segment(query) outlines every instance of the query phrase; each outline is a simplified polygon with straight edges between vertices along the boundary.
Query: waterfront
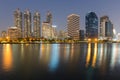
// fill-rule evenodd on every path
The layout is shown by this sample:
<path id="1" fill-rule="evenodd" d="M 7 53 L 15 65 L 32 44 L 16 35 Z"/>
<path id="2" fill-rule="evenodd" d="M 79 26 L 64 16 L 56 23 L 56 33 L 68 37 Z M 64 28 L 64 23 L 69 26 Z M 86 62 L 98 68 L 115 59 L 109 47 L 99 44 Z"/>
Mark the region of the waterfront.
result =
<path id="1" fill-rule="evenodd" d="M 120 77 L 119 75 L 120 71 L 120 44 L 118 43 L 106 43 L 102 44 L 94 43 L 82 43 L 78 44 L 0 44 L 0 80 L 118 80 Z"/>

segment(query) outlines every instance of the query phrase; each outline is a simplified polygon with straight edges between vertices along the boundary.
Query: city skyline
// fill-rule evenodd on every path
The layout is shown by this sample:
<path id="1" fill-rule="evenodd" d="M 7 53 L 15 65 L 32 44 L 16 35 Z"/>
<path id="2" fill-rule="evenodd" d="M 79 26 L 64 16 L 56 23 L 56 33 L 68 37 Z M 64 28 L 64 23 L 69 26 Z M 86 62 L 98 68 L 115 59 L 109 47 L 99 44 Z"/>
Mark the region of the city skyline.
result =
<path id="1" fill-rule="evenodd" d="M 114 26 L 118 33 L 119 31 L 119 23 L 120 19 L 119 3 L 120 1 L 116 0 L 117 1 L 103 1 L 105 0 L 98 1 L 92 0 L 94 1 L 83 1 L 85 0 L 77 1 L 68 1 L 70 2 L 64 1 L 54 1 L 56 0 L 49 2 L 51 1 L 46 0 L 42 1 L 23 1 L 25 0 L 18 1 L 12 0 L 14 1 L 4 0 L 6 1 L 1 1 L 0 14 L 0 31 L 7 30 L 8 27 L 14 25 L 14 22 L 13 11 L 17 9 L 18 8 L 20 8 L 21 11 L 23 11 L 27 9 L 29 9 L 32 14 L 36 11 L 40 12 L 41 16 L 41 22 L 45 21 L 45 16 L 47 11 L 51 11 L 53 16 L 53 25 L 57 25 L 57 29 L 62 30 L 60 29 L 65 29 L 67 25 L 67 16 L 73 13 L 80 15 L 80 23 L 81 29 L 85 29 L 85 15 L 89 12 L 91 11 L 96 13 L 98 15 L 99 21 L 100 23 L 100 17 L 105 15 L 109 16 L 110 20 L 112 21 Z M 37 4 L 33 6 L 32 5 L 32 4 Z M 5 6 L 8 5 L 10 6 Z M 84 5 L 85 4 L 87 5 Z M 33 27 L 33 24 L 32 25 Z"/>

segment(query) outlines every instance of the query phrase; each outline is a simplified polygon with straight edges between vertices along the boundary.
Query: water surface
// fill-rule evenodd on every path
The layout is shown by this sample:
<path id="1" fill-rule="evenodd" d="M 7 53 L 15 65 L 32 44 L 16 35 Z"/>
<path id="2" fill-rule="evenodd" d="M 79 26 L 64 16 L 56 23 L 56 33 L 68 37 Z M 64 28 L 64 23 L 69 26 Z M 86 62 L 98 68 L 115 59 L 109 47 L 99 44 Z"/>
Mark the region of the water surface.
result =
<path id="1" fill-rule="evenodd" d="M 120 75 L 120 44 L 116 43 L 107 43 L 103 44 L 93 43 L 83 43 L 79 44 L 0 44 L 0 80 L 119 80 L 120 78 L 119 73 Z"/>

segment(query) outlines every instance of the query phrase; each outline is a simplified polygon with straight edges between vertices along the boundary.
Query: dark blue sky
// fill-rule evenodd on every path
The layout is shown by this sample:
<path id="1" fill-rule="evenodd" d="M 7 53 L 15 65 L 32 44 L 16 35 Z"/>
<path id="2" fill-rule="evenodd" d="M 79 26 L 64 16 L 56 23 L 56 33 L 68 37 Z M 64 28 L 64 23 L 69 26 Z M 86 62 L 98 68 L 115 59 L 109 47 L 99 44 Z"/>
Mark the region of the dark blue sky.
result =
<path id="1" fill-rule="evenodd" d="M 120 32 L 120 0 L 1 0 L 0 3 L 0 31 L 5 30 L 9 27 L 7 26 L 11 26 L 15 25 L 13 24 L 14 22 L 13 11 L 19 8 L 24 12 L 28 7 L 33 14 L 35 11 L 39 11 L 41 15 L 41 21 L 44 21 L 47 11 L 51 11 L 53 15 L 53 24 L 57 25 L 57 27 L 60 31 L 60 29 L 65 29 L 65 27 L 67 23 L 67 19 L 66 19 L 68 15 L 73 13 L 81 15 L 80 16 L 80 29 L 84 29 L 85 25 L 85 16 L 88 12 L 92 11 L 96 12 L 97 16 L 100 17 L 106 15 L 108 15 L 113 23 L 115 28 L 118 31 L 116 32 Z"/>

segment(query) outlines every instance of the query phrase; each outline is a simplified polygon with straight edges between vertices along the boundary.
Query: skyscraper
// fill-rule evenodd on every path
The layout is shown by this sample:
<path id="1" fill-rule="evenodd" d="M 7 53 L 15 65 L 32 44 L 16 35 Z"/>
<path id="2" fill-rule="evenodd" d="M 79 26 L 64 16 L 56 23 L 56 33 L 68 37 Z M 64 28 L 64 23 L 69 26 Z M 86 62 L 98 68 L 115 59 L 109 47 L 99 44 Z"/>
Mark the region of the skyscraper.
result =
<path id="1" fill-rule="evenodd" d="M 68 32 L 68 36 L 73 39 L 78 40 L 79 39 L 79 35 L 80 21 L 80 16 L 76 14 L 72 14 L 68 16 L 67 19 L 67 24 Z"/>
<path id="2" fill-rule="evenodd" d="M 35 12 L 33 18 L 34 23 L 33 32 L 35 38 L 40 38 L 40 13 L 39 12 Z"/>
<path id="3" fill-rule="evenodd" d="M 42 37 L 49 39 L 51 39 L 55 38 L 55 29 L 52 25 L 52 15 L 50 11 L 49 10 L 46 16 L 46 22 L 45 20 L 42 24 L 42 30 L 41 28 L 42 32 Z"/>
<path id="4" fill-rule="evenodd" d="M 51 25 L 47 22 L 43 22 L 42 25 L 42 37 L 46 38 L 47 39 L 51 39 L 52 37 L 52 30 L 51 32 L 52 28 Z"/>
<path id="5" fill-rule="evenodd" d="M 14 26 L 20 29 L 20 38 L 22 38 L 22 13 L 19 8 L 15 11 L 14 12 Z"/>
<path id="6" fill-rule="evenodd" d="M 109 21 L 105 23 L 106 26 L 105 31 L 105 35 L 107 38 L 108 39 L 112 39 L 113 37 L 113 25 L 111 21 Z"/>
<path id="7" fill-rule="evenodd" d="M 100 19 L 100 34 L 99 32 L 100 39 L 104 40 L 105 39 L 112 38 L 113 36 L 113 25 L 111 21 L 110 21 L 108 16 L 102 16 Z"/>
<path id="8" fill-rule="evenodd" d="M 87 14 L 85 18 L 85 24 L 86 28 L 85 26 L 86 30 L 86 37 L 89 38 L 98 38 L 98 19 L 97 15 L 93 12 L 91 12 Z"/>
<path id="9" fill-rule="evenodd" d="M 109 20 L 109 17 L 107 16 L 102 16 L 100 19 L 100 25 L 99 38 L 101 39 L 105 39 L 105 32 L 106 24 L 105 26 L 106 22 L 110 21 Z"/>
<path id="10" fill-rule="evenodd" d="M 50 11 L 48 11 L 47 14 L 46 18 L 46 22 L 47 22 L 52 25 L 52 15 Z"/>
<path id="11" fill-rule="evenodd" d="M 85 37 L 84 32 L 84 30 L 79 30 L 79 32 L 80 40 L 83 41 Z"/>
<path id="12" fill-rule="evenodd" d="M 24 13 L 24 38 L 32 37 L 31 36 L 32 33 L 31 32 L 31 14 L 29 10 L 26 10 Z"/>

